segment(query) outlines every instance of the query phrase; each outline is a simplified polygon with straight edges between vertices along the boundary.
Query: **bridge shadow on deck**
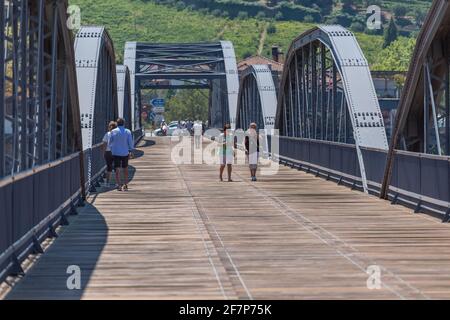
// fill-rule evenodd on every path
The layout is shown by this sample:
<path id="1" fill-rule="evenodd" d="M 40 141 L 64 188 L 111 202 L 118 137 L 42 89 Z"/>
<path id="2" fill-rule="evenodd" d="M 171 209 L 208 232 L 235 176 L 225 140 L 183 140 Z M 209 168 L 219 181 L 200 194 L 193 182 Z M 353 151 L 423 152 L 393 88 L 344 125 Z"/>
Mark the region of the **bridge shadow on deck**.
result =
<path id="1" fill-rule="evenodd" d="M 142 157 L 145 153 L 141 148 L 149 147 L 154 145 L 157 143 L 153 140 L 148 140 L 144 137 L 137 145 L 135 150 L 133 152 L 134 159 L 137 159 Z"/>
<path id="2" fill-rule="evenodd" d="M 61 300 L 72 299 L 74 300 L 81 299 L 96 267 L 98 261 L 107 241 L 108 235 L 108 227 L 102 214 L 91 204 L 86 203 L 85 207 L 81 208 L 79 215 L 70 219 L 70 225 L 64 228 L 59 237 L 38 260 L 20 281 L 12 289 L 5 298 L 8 300 L 56 299 Z M 79 266 L 81 273 L 81 289 L 69 290 L 66 283 L 73 272 L 68 275 L 67 270 L 69 266 Z"/>

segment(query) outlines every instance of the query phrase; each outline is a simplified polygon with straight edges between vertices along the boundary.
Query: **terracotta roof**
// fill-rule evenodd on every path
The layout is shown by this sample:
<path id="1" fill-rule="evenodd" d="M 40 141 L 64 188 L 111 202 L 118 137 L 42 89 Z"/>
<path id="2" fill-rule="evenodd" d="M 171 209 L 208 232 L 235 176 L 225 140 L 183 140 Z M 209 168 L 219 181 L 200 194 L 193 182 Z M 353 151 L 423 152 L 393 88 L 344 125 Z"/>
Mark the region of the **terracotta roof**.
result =
<path id="1" fill-rule="evenodd" d="M 277 62 L 271 59 L 258 55 L 254 55 L 242 60 L 238 63 L 238 70 L 241 71 L 245 69 L 250 65 L 261 64 L 267 64 L 271 65 L 272 70 L 275 71 L 282 71 L 283 67 L 283 63 Z"/>

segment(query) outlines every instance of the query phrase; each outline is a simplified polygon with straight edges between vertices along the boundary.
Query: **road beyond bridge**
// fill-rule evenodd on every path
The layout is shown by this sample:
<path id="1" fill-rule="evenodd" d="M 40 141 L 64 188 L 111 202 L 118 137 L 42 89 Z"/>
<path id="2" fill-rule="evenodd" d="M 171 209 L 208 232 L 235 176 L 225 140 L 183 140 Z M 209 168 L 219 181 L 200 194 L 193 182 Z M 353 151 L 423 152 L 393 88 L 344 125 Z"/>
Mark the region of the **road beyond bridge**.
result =
<path id="1" fill-rule="evenodd" d="M 412 299 L 445 298 L 450 295 L 450 248 L 447 244 L 450 239 L 449 225 L 427 215 L 418 215 L 403 206 L 393 206 L 389 202 L 282 165 L 277 175 L 261 177 L 257 183 L 250 183 L 246 166 L 235 166 L 232 183 L 219 182 L 217 166 L 203 164 L 177 165 L 170 160 L 170 139 L 162 137 L 142 140 L 136 152 L 137 158 L 131 161 L 133 176 L 128 193 L 102 189 L 88 197 L 86 207 L 79 209 L 79 215 L 70 217 L 70 225 L 61 228 L 60 235 L 37 260 L 4 298 L 9 299 L 302 299 L 310 298 L 351 299 Z M 67 290 L 67 267 L 71 265 L 79 266 L 81 271 L 81 290 Z M 381 284 L 379 290 L 370 286 L 370 272 L 376 268 L 380 270 Z"/>

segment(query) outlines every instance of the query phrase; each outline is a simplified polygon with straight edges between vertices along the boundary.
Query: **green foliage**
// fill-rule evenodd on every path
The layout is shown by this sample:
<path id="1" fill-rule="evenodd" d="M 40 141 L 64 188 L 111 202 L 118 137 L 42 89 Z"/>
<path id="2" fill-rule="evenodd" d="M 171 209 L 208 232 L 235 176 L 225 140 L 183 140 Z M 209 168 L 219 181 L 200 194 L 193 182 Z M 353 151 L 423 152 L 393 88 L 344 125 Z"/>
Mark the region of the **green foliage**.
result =
<path id="1" fill-rule="evenodd" d="M 240 11 L 237 16 L 238 19 L 242 19 L 243 20 L 248 18 L 248 13 L 245 11 Z"/>
<path id="2" fill-rule="evenodd" d="M 354 7 L 354 2 L 356 1 L 350 0 L 341 0 L 342 7 L 342 11 L 345 13 L 352 15 L 353 15 L 357 12 L 356 11 Z"/>
<path id="3" fill-rule="evenodd" d="M 396 17 L 402 17 L 406 15 L 408 8 L 403 5 L 396 5 L 393 9 L 393 11 Z"/>
<path id="4" fill-rule="evenodd" d="M 310 15 L 306 15 L 303 20 L 305 23 L 313 23 L 314 21 L 314 17 Z"/>
<path id="5" fill-rule="evenodd" d="M 184 120 L 188 119 L 193 121 L 196 120 L 200 120 L 206 122 L 208 118 L 208 96 L 209 92 L 206 90 L 195 89 L 193 90 L 180 90 L 172 97 L 168 100 L 166 105 L 165 120 L 168 122 L 176 120 Z"/>
<path id="6" fill-rule="evenodd" d="M 117 60 L 120 64 L 123 60 L 124 41 L 169 42 L 187 42 L 210 41 L 216 37 L 226 24 L 227 20 L 210 16 L 206 17 L 198 12 L 193 12 L 186 9 L 178 12 L 176 9 L 150 2 L 123 0 L 70 0 L 70 4 L 80 5 L 81 11 L 81 19 L 82 25 L 102 25 L 106 27 L 113 39 Z"/>
<path id="7" fill-rule="evenodd" d="M 265 12 L 263 11 L 259 11 L 256 16 L 257 19 L 264 19 L 266 16 Z"/>
<path id="8" fill-rule="evenodd" d="M 388 27 L 385 31 L 384 36 L 383 48 L 385 48 L 388 46 L 398 38 L 398 31 L 393 17 L 391 17 Z"/>
<path id="9" fill-rule="evenodd" d="M 277 30 L 276 27 L 277 26 L 273 23 L 270 23 L 267 28 L 267 33 L 270 34 L 275 34 Z"/>
<path id="10" fill-rule="evenodd" d="M 277 12 L 274 17 L 276 21 L 277 20 L 282 20 L 283 18 L 283 14 L 281 12 Z"/>
<path id="11" fill-rule="evenodd" d="M 217 17 L 221 16 L 222 12 L 218 9 L 214 9 L 211 13 L 213 15 Z"/>
<path id="12" fill-rule="evenodd" d="M 416 8 L 413 13 L 414 15 L 416 25 L 420 27 L 423 23 L 425 19 L 426 15 L 426 11 L 422 9 Z"/>
<path id="13" fill-rule="evenodd" d="M 363 32 L 365 28 L 364 24 L 363 24 L 359 22 L 354 22 L 350 25 L 350 29 L 355 32 Z"/>
<path id="14" fill-rule="evenodd" d="M 376 61 L 371 68 L 374 70 L 386 70 L 403 71 L 407 71 L 409 66 L 411 56 L 414 49 L 415 44 L 416 40 L 411 38 L 400 38 L 393 42 L 387 47 L 379 52 Z"/>
<path id="15" fill-rule="evenodd" d="M 198 5 L 188 2 L 192 0 L 182 0 L 188 6 L 194 5 L 197 9 L 193 10 L 187 8 L 179 11 L 175 7 L 177 1 L 173 1 L 173 6 L 157 4 L 152 0 L 145 1 L 141 0 L 70 0 L 70 4 L 80 5 L 83 25 L 105 25 L 113 40 L 118 63 L 123 62 L 124 41 L 166 42 L 196 42 L 224 40 L 229 40 L 233 43 L 237 58 L 240 59 L 257 53 L 260 39 L 261 31 L 268 22 L 253 18 L 239 19 L 230 19 L 227 12 L 222 10 L 220 16 L 215 16 L 204 7 L 200 12 Z M 286 54 L 293 39 L 317 24 L 302 22 L 303 18 L 298 21 L 285 21 L 273 20 L 269 23 L 262 53 L 267 57 L 271 57 L 271 45 L 279 45 Z M 383 44 L 383 38 L 379 36 L 369 35 L 359 32 L 359 26 L 353 25 L 352 28 L 369 63 L 374 63 Z M 364 17 L 360 15 L 355 18 L 357 22 L 364 23 Z M 280 2 L 276 5 L 285 5 Z"/>

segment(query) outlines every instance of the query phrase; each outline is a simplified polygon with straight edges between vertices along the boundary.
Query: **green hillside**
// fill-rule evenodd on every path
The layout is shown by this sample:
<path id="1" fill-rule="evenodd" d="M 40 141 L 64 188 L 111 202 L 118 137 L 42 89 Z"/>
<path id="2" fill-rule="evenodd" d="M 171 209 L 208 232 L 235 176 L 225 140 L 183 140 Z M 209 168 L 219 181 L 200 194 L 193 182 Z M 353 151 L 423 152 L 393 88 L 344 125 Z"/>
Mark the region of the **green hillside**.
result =
<path id="1" fill-rule="evenodd" d="M 270 56 L 270 49 L 272 45 L 280 45 L 286 53 L 291 40 L 317 23 L 269 18 L 262 14 L 257 17 L 250 17 L 240 12 L 239 17 L 231 18 L 229 13 L 221 11 L 211 11 L 205 10 L 174 1 L 169 6 L 165 0 L 163 4 L 148 0 L 70 0 L 70 4 L 80 5 L 82 25 L 102 25 L 106 26 L 114 41 L 118 62 L 122 62 L 124 41 L 168 42 L 182 42 L 228 40 L 233 42 L 238 58 L 243 58 L 255 54 Z M 383 37 L 379 35 L 371 35 L 361 32 L 355 32 L 362 48 L 369 62 L 379 68 L 384 68 L 377 59 L 383 43 Z M 413 2 L 423 3 L 423 1 L 415 0 Z M 189 0 L 193 2 L 207 0 Z M 262 0 L 257 3 L 269 3 Z M 226 2 L 232 0 L 220 0 Z"/>

